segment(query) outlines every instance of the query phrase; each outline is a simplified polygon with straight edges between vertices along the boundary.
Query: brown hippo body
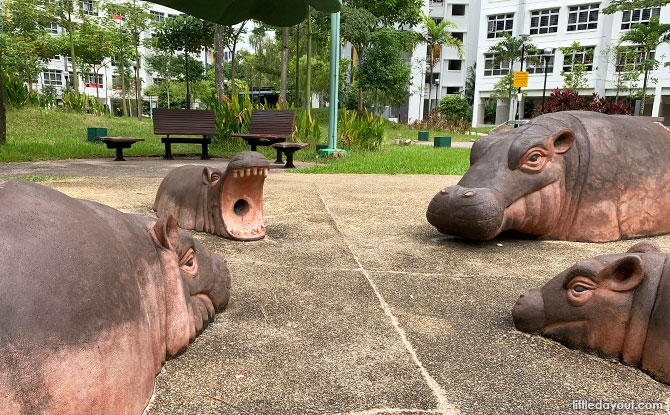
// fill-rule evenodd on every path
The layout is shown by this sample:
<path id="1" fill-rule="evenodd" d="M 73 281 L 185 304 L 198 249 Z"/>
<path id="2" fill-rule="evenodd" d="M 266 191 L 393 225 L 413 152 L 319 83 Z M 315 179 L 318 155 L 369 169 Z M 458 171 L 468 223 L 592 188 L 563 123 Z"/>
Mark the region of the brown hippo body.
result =
<path id="1" fill-rule="evenodd" d="M 619 359 L 625 364 L 638 367 L 657 380 L 670 384 L 670 280 L 670 266 L 667 254 L 661 253 L 655 243 L 641 242 L 624 254 L 605 255 L 581 261 L 561 273 L 539 289 L 532 289 L 520 297 L 512 311 L 515 325 L 519 330 L 542 335 L 558 341 L 570 347 L 591 351 L 606 357 Z"/>
<path id="2" fill-rule="evenodd" d="M 202 166 L 182 166 L 171 171 L 160 184 L 154 203 L 154 209 L 159 216 L 167 212 L 173 214 L 181 228 L 205 232 L 237 240 L 255 240 L 262 239 L 266 232 L 262 216 L 263 184 L 269 170 L 269 161 L 258 152 L 240 152 L 232 159 L 225 171 Z"/>
<path id="3" fill-rule="evenodd" d="M 212 255 L 186 232 L 178 230 L 175 219 L 167 215 L 156 221 L 144 216 L 125 214 L 104 205 L 71 198 L 59 192 L 33 183 L 17 180 L 0 180 L 0 292 L 0 414 L 141 414 L 152 396 L 154 380 L 166 358 L 182 352 L 229 300 L 230 276 L 225 262 L 219 255 Z"/>
<path id="4" fill-rule="evenodd" d="M 476 141 L 472 149 L 469 169 L 457 185 L 443 189 L 432 200 L 427 211 L 427 218 L 440 232 L 480 240 L 492 239 L 503 231 L 513 230 L 547 239 L 599 242 L 661 234 L 670 232 L 670 176 L 670 135 L 663 127 L 638 117 L 608 115 L 592 112 L 567 111 L 537 117 L 525 126 L 500 134 L 489 135 Z"/>

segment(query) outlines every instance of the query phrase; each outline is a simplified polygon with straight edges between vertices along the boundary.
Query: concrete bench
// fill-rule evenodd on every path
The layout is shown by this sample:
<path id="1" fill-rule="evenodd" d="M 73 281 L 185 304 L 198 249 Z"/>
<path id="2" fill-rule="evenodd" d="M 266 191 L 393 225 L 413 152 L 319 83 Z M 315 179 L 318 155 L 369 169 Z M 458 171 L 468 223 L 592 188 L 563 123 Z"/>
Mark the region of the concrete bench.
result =
<path id="1" fill-rule="evenodd" d="M 270 146 L 274 148 L 279 152 L 283 152 L 286 156 L 287 160 L 284 168 L 295 168 L 293 161 L 293 154 L 297 151 L 306 147 L 310 144 L 307 143 L 297 142 L 282 142 L 273 144 Z"/>
<path id="2" fill-rule="evenodd" d="M 128 137 L 113 137 L 105 136 L 103 137 L 95 137 L 95 140 L 101 141 L 110 149 L 116 149 L 116 156 L 115 161 L 125 161 L 123 154 L 123 148 L 131 148 L 132 144 L 140 141 L 144 141 L 144 138 Z"/>

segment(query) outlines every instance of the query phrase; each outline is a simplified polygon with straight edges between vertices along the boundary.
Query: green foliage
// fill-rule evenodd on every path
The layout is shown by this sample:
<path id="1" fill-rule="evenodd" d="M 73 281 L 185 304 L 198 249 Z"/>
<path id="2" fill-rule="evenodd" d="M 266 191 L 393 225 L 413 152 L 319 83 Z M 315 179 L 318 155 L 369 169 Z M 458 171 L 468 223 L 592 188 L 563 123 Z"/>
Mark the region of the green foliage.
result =
<path id="1" fill-rule="evenodd" d="M 321 143 L 322 134 L 317 117 L 314 117 L 310 123 L 309 116 L 308 118 L 306 111 L 298 111 L 296 114 L 294 134 L 293 139 L 294 141 L 307 142 L 317 144 Z"/>
<path id="2" fill-rule="evenodd" d="M 6 102 L 8 106 L 13 107 L 20 108 L 29 103 L 29 92 L 22 79 L 17 74 L 9 72 L 2 71 L 1 76 L 3 76 L 5 91 Z"/>
<path id="3" fill-rule="evenodd" d="M 513 75 L 511 71 L 501 77 L 494 86 L 494 90 L 491 97 L 497 100 L 505 101 L 511 99 L 514 93 L 515 88 L 513 86 Z"/>
<path id="4" fill-rule="evenodd" d="M 372 114 L 366 111 L 362 114 L 355 111 L 344 110 L 340 113 L 340 117 L 338 123 L 338 130 L 340 133 L 340 138 L 339 142 L 345 149 L 349 149 L 353 148 L 369 150 L 375 150 L 380 148 L 384 135 L 384 131 L 385 125 L 382 117 L 376 117 Z"/>
<path id="5" fill-rule="evenodd" d="M 618 11 L 630 10 L 643 8 L 660 7 L 670 4 L 670 0 L 612 0 L 606 8 L 602 9 L 603 13 L 608 14 L 612 14 Z"/>
<path id="6" fill-rule="evenodd" d="M 575 41 L 570 46 L 559 48 L 564 55 L 564 61 L 570 63 L 570 71 L 561 70 L 561 75 L 563 78 L 563 89 L 577 91 L 580 89 L 586 88 L 588 84 L 587 75 L 588 70 L 587 65 L 580 61 L 576 61 L 570 57 L 574 53 L 585 52 L 590 55 L 587 56 L 587 60 L 593 60 L 592 49 L 584 48 L 579 42 Z"/>
<path id="7" fill-rule="evenodd" d="M 154 30 L 155 35 L 151 41 L 153 48 L 174 53 L 183 50 L 186 38 L 188 42 L 189 51 L 196 51 L 204 47 L 211 47 L 214 40 L 214 24 L 191 16 L 183 17 L 178 15 L 177 17 L 169 18 L 163 20 L 157 24 Z"/>
<path id="8" fill-rule="evenodd" d="M 484 114 L 485 112 L 484 119 L 484 123 L 489 124 L 494 124 L 495 122 L 497 107 L 497 100 L 493 99 L 486 99 L 485 101 Z"/>
<path id="9" fill-rule="evenodd" d="M 381 23 L 386 26 L 399 25 L 415 25 L 420 21 L 421 15 L 421 8 L 423 5 L 423 0 L 343 0 L 343 9 L 353 7 L 366 10 L 373 15 L 378 18 Z"/>
<path id="10" fill-rule="evenodd" d="M 85 113 L 97 115 L 102 115 L 105 111 L 105 106 L 100 103 L 95 97 L 88 96 L 84 93 L 78 94 L 71 92 L 65 92 L 62 97 L 64 108 L 69 111 L 79 113 Z"/>
<path id="11" fill-rule="evenodd" d="M 502 39 L 488 49 L 485 53 L 494 55 L 493 63 L 494 65 L 505 62 L 509 62 L 513 66 L 516 61 L 520 61 L 523 53 L 526 62 L 535 64 L 540 63 L 538 58 L 534 55 L 538 54 L 538 49 L 532 42 L 527 39 L 513 37 L 504 31 Z"/>
<path id="12" fill-rule="evenodd" d="M 470 119 L 472 116 L 472 108 L 466 97 L 459 95 L 445 95 L 440 101 L 440 110 L 448 121 L 463 120 Z"/>
<path id="13" fill-rule="evenodd" d="M 241 101 L 237 95 L 230 98 L 224 96 L 223 101 L 219 101 L 216 91 L 206 101 L 209 108 L 214 111 L 216 120 L 216 127 L 220 135 L 220 139 L 226 144 L 232 140 L 231 134 L 248 131 L 251 113 L 254 108 L 251 102 L 248 89 L 246 89 Z"/>
<path id="14" fill-rule="evenodd" d="M 474 98 L 476 78 L 476 63 L 475 63 L 469 67 L 468 66 L 464 90 L 464 96 L 467 98 L 468 104 L 472 106 L 474 103 Z"/>

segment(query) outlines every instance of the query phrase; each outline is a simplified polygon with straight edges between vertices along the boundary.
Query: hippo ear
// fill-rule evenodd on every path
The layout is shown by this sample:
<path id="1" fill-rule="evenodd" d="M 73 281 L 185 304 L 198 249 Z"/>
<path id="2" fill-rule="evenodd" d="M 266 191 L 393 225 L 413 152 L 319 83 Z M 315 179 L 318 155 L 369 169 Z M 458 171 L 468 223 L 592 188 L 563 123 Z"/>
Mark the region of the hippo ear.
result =
<path id="1" fill-rule="evenodd" d="M 176 252 L 179 245 L 178 225 L 176 220 L 172 214 L 167 212 L 162 215 L 154 225 L 151 233 L 156 243 L 169 250 Z"/>
<path id="2" fill-rule="evenodd" d="M 644 277 L 644 272 L 640 257 L 636 255 L 630 254 L 624 256 L 601 270 L 594 280 L 600 285 L 612 291 L 622 292 L 631 290 L 637 287 L 642 281 Z"/>
<path id="3" fill-rule="evenodd" d="M 563 153 L 569 150 L 573 144 L 575 139 L 575 134 L 570 130 L 564 129 L 559 132 L 555 135 L 551 137 L 551 139 L 554 149 L 555 153 Z"/>
<path id="4" fill-rule="evenodd" d="M 642 241 L 632 246 L 626 253 L 638 253 L 657 252 L 661 252 L 659 245 L 655 242 L 651 241 Z"/>
<path id="5" fill-rule="evenodd" d="M 221 175 L 219 172 L 213 170 L 206 166 L 203 170 L 203 182 L 208 185 L 214 183 L 220 179 Z"/>

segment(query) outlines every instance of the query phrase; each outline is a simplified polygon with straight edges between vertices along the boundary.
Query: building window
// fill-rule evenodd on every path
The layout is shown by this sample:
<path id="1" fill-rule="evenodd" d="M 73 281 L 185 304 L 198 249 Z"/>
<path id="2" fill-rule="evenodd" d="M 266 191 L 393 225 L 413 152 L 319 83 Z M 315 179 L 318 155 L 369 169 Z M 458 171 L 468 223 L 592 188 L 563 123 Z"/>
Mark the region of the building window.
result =
<path id="1" fill-rule="evenodd" d="M 94 88 L 98 85 L 98 88 L 103 88 L 103 75 L 101 74 L 88 74 L 85 79 L 86 81 L 87 87 Z"/>
<path id="2" fill-rule="evenodd" d="M 582 64 L 586 65 L 586 71 L 593 71 L 593 60 L 594 56 L 595 46 L 588 46 L 578 51 L 574 51 L 564 56 L 563 71 L 570 72 L 573 64 Z"/>
<path id="3" fill-rule="evenodd" d="M 84 15 L 96 16 L 98 15 L 97 11 L 94 7 L 94 1 L 92 0 L 85 0 L 80 2 L 80 7 Z"/>
<path id="4" fill-rule="evenodd" d="M 150 12 L 152 19 L 157 23 L 159 23 L 166 18 L 164 13 L 151 10 Z"/>
<path id="5" fill-rule="evenodd" d="M 488 21 L 487 38 L 492 38 L 503 37 L 503 33 L 507 33 L 512 35 L 513 23 L 513 18 L 514 14 L 512 13 L 510 14 L 505 14 L 488 16 Z"/>
<path id="6" fill-rule="evenodd" d="M 571 7 L 569 7 L 568 25 L 566 30 L 570 31 L 596 29 L 597 25 L 599 10 L 599 3 L 595 3 L 591 4 Z"/>
<path id="7" fill-rule="evenodd" d="M 464 42 L 464 33 L 462 32 L 452 32 L 451 34 L 453 38 L 460 40 L 462 42 Z"/>
<path id="8" fill-rule="evenodd" d="M 510 62 L 502 62 L 494 65 L 493 63 L 495 55 L 491 54 L 485 54 L 484 76 L 490 76 L 505 75 L 509 73 L 510 67 Z"/>
<path id="9" fill-rule="evenodd" d="M 58 70 L 45 70 L 43 73 L 43 85 L 62 86 L 62 71 Z"/>
<path id="10" fill-rule="evenodd" d="M 431 19 L 436 23 L 434 24 L 439 25 L 443 20 L 443 18 L 437 17 L 431 17 Z"/>
<path id="11" fill-rule="evenodd" d="M 448 70 L 453 71 L 460 71 L 462 66 L 462 61 L 460 60 L 449 60 L 448 63 Z"/>
<path id="12" fill-rule="evenodd" d="M 47 33 L 52 34 L 57 34 L 59 33 L 59 29 L 57 23 L 50 23 L 45 26 Z"/>
<path id="13" fill-rule="evenodd" d="M 559 8 L 549 9 L 533 11 L 531 13 L 530 34 L 532 35 L 539 34 L 556 33 L 558 28 Z"/>
<path id="14" fill-rule="evenodd" d="M 54 55 L 52 58 L 52 60 L 56 60 L 59 61 L 61 60 L 61 56 L 59 55 Z"/>
<path id="15" fill-rule="evenodd" d="M 553 71 L 555 54 L 555 50 L 553 48 L 552 51 L 549 55 L 543 52 L 530 56 L 537 58 L 537 62 L 533 62 L 533 59 L 530 59 L 526 69 L 530 74 L 543 74 L 545 66 L 546 59 L 549 59 L 547 65 L 547 72 L 552 73 Z"/>
<path id="16" fill-rule="evenodd" d="M 616 72 L 627 72 L 637 70 L 639 66 L 641 66 L 646 59 L 655 59 L 655 51 L 651 51 L 647 57 L 646 54 L 642 47 L 638 46 L 636 47 L 622 47 L 617 55 Z"/>
<path id="17" fill-rule="evenodd" d="M 446 90 L 446 94 L 450 95 L 451 94 L 460 94 L 460 88 L 458 87 L 447 87 Z"/>
<path id="18" fill-rule="evenodd" d="M 163 81 L 162 78 L 152 78 L 153 85 L 154 84 L 158 86 L 162 86 L 161 85 Z"/>
<path id="19" fill-rule="evenodd" d="M 621 30 L 626 30 L 631 28 L 635 24 L 648 24 L 651 18 L 660 16 L 660 7 L 654 7 L 656 8 L 651 8 L 628 10 L 623 11 L 623 15 L 622 19 Z"/>
<path id="20" fill-rule="evenodd" d="M 465 16 L 465 5 L 463 4 L 452 4 L 452 10 L 451 15 L 454 16 Z"/>
<path id="21" fill-rule="evenodd" d="M 443 0 L 431 0 L 430 3 L 437 4 L 443 4 Z"/>
<path id="22" fill-rule="evenodd" d="M 439 83 L 439 79 L 440 75 L 439 73 L 433 73 L 432 76 L 433 81 L 432 84 L 435 85 Z M 425 82 L 426 84 L 430 83 L 430 73 L 427 73 L 425 76 Z"/>

